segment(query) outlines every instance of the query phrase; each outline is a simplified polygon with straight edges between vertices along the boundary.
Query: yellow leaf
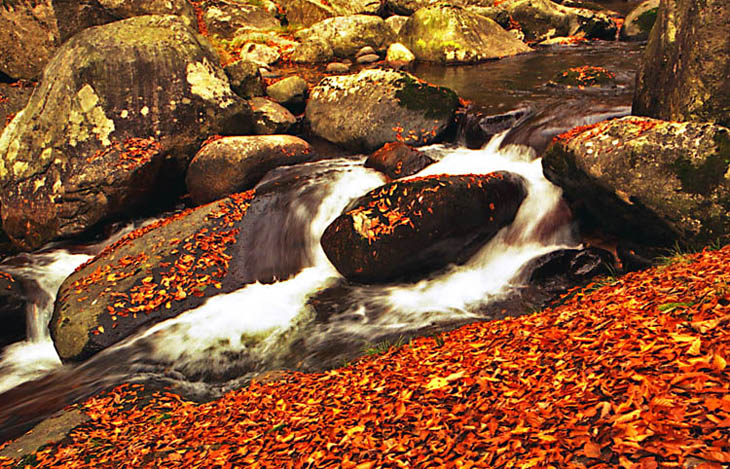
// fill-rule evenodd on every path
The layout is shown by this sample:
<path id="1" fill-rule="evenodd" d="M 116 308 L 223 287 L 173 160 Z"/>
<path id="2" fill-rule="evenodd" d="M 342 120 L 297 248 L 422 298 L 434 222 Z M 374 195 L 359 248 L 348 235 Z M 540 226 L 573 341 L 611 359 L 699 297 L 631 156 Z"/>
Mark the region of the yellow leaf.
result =
<path id="1" fill-rule="evenodd" d="M 713 358 L 713 362 L 712 363 L 714 368 L 720 371 L 724 370 L 726 368 L 727 364 L 726 360 L 720 355 L 719 354 L 715 354 Z"/>
<path id="2" fill-rule="evenodd" d="M 701 340 L 698 336 L 692 343 L 687 353 L 691 355 L 699 355 L 701 351 Z"/>
<path id="3" fill-rule="evenodd" d="M 359 425 L 346 430 L 346 434 L 349 436 L 352 436 L 353 434 L 361 432 L 365 430 L 365 427 L 360 425 Z"/>

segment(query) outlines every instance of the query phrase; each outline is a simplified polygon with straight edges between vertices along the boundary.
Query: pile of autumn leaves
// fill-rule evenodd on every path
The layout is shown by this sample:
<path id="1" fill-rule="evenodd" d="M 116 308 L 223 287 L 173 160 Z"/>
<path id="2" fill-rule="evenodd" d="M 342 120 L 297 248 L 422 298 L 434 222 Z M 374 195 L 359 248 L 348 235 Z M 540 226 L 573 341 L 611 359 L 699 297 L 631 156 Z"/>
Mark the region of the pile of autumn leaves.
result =
<path id="1" fill-rule="evenodd" d="M 281 380 L 234 391 L 211 403 L 197 405 L 170 394 L 158 394 L 151 400 L 138 400 L 139 387 L 125 386 L 79 405 L 93 420 L 74 430 L 65 441 L 35 454 L 38 467 L 331 467 L 354 468 L 407 467 L 525 467 L 664 468 L 675 467 L 724 468 L 730 461 L 730 246 L 676 259 L 670 264 L 594 285 L 565 297 L 562 305 L 530 316 L 469 325 L 442 336 L 418 339 L 379 356 L 365 358 L 347 367 L 318 374 L 289 373 Z"/>

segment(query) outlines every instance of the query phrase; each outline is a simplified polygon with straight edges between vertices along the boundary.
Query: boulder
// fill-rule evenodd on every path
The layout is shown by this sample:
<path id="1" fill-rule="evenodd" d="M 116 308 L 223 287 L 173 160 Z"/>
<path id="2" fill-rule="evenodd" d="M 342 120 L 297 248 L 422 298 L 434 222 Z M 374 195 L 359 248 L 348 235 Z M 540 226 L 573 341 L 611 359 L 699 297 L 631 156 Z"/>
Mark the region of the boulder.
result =
<path id="1" fill-rule="evenodd" d="M 400 31 L 401 42 L 414 53 L 418 60 L 450 64 L 465 63 L 475 63 L 514 55 L 531 51 L 529 47 L 505 30 L 492 20 L 468 11 L 464 8 L 443 4 L 422 8 L 412 15 Z"/>
<path id="2" fill-rule="evenodd" d="M 354 75 L 333 76 L 325 78 L 312 90 L 306 108 L 306 118 L 310 125 L 313 133 L 331 142 L 356 151 L 371 152 L 389 142 L 401 141 L 412 146 L 421 146 L 435 142 L 452 122 L 458 103 L 458 97 L 452 90 L 422 82 L 408 73 L 382 70 L 366 70 Z"/>
<path id="3" fill-rule="evenodd" d="M 697 2 L 693 0 L 674 0 L 661 2 L 655 26 L 652 30 L 638 74 L 633 102 L 633 114 L 674 121 L 688 121 L 711 122 L 730 127 L 730 89 L 727 78 L 730 74 L 730 34 L 725 34 L 730 28 L 730 1 L 724 0 L 713 2 Z"/>
<path id="4" fill-rule="evenodd" d="M 242 29 L 261 29 L 266 30 L 280 27 L 281 23 L 273 14 L 264 8 L 252 4 L 247 1 L 239 0 L 207 0 L 204 8 L 203 19 L 207 27 L 208 33 L 221 39 L 231 40 L 236 36 L 236 32 Z"/>
<path id="5" fill-rule="evenodd" d="M 386 9 L 396 15 L 406 17 L 410 16 L 418 10 L 422 8 L 427 7 L 439 2 L 439 0 L 386 0 L 385 5 Z"/>
<path id="6" fill-rule="evenodd" d="M 485 175 L 466 175 L 460 176 L 440 175 L 392 182 L 369 192 L 351 204 L 348 209 L 328 226 L 321 239 L 321 244 L 328 258 L 341 274 L 349 280 L 367 283 L 377 283 L 427 274 L 453 263 L 463 263 L 500 230 L 511 223 L 526 193 L 524 181 L 519 175 L 503 172 L 496 172 Z"/>
<path id="7" fill-rule="evenodd" d="M 254 113 L 254 133 L 258 135 L 272 135 L 289 133 L 297 122 L 296 118 L 289 110 L 277 103 L 266 98 L 260 97 L 251 98 L 250 104 Z"/>
<path id="8" fill-rule="evenodd" d="M 265 136 L 247 136 L 227 137 L 216 140 L 204 146 L 191 162 L 187 173 L 186 182 L 191 197 L 196 204 L 201 204 L 222 198 L 234 193 L 253 188 L 264 176 L 269 171 L 277 167 L 291 165 L 314 160 L 315 154 L 308 143 L 300 138 L 288 135 L 267 135 Z"/>
<path id="9" fill-rule="evenodd" d="M 386 55 L 386 61 L 388 65 L 396 69 L 410 68 L 415 60 L 415 55 L 402 44 L 400 43 L 394 43 L 389 46 Z"/>
<path id="10" fill-rule="evenodd" d="M 302 78 L 298 76 L 291 76 L 278 81 L 267 87 L 266 92 L 268 96 L 288 109 L 295 114 L 300 114 L 304 111 L 308 92 L 308 83 Z"/>
<path id="11" fill-rule="evenodd" d="M 622 40 L 637 41 L 647 40 L 656 20 L 660 0 L 646 0 L 639 5 L 629 13 L 626 17 L 620 32 L 620 37 Z"/>
<path id="12" fill-rule="evenodd" d="M 293 49 L 290 57 L 292 62 L 297 63 L 317 63 L 328 62 L 334 57 L 334 53 L 328 42 L 318 38 L 311 39 L 301 43 Z"/>
<path id="13" fill-rule="evenodd" d="M 301 207 L 302 187 L 308 182 L 303 179 L 291 183 L 289 188 L 276 186 L 234 195 L 225 199 L 179 213 L 132 232 L 105 249 L 91 261 L 81 266 L 63 282 L 60 288 L 49 327 L 55 347 L 63 361 L 80 361 L 146 327 L 202 305 L 209 297 L 239 289 L 249 283 L 285 279 L 312 263 L 304 250 L 297 250 L 297 246 L 306 246 L 305 238 L 310 234 L 308 222 L 289 227 L 293 206 Z M 315 215 L 307 212 L 304 219 Z M 256 314 L 254 310 L 241 314 Z"/>
<path id="14" fill-rule="evenodd" d="M 0 196 L 3 229 L 20 248 L 34 249 L 53 239 L 77 235 L 104 220 L 125 215 L 157 199 L 174 197 L 178 192 L 188 163 L 203 140 L 212 134 L 247 133 L 252 126 L 252 113 L 248 104 L 231 91 L 227 80 L 206 42 L 176 16 L 141 16 L 84 30 L 63 45 L 47 67 L 42 80 L 25 109 L 18 114 L 0 137 Z"/>
<path id="15" fill-rule="evenodd" d="M 380 11 L 382 7 L 382 0 L 329 0 L 325 2 L 316 0 L 280 0 L 280 4 L 284 11 L 289 24 L 301 25 L 308 27 L 329 18 L 340 16 L 348 16 L 361 14 L 372 15 L 377 15 Z"/>
<path id="16" fill-rule="evenodd" d="M 127 0 L 123 1 L 113 0 L 52 0 L 52 2 L 60 33 L 60 43 L 64 42 L 77 33 L 93 26 L 97 26 L 137 16 L 152 15 L 177 15 L 187 25 L 197 29 L 197 18 L 191 4 L 186 0 Z"/>
<path id="17" fill-rule="evenodd" d="M 347 64 L 339 62 L 331 62 L 326 67 L 326 72 L 336 74 L 346 74 L 350 72 L 350 66 Z"/>
<path id="18" fill-rule="evenodd" d="M 264 95 L 264 89 L 261 75 L 259 67 L 256 63 L 239 60 L 227 65 L 224 69 L 229 81 L 232 90 L 241 97 L 246 98 Z"/>
<path id="19" fill-rule="evenodd" d="M 394 180 L 413 175 L 435 162 L 431 157 L 401 142 L 387 143 L 381 148 L 369 156 L 365 162 L 365 167 L 372 168 L 386 175 L 389 179 Z"/>
<path id="20" fill-rule="evenodd" d="M 2 326 L 0 334 L 0 349 L 12 343 L 22 340 L 26 337 L 26 299 L 20 282 L 11 275 L 5 272 L 0 271 L 0 322 Z"/>
<path id="21" fill-rule="evenodd" d="M 0 72 L 14 79 L 34 79 L 40 76 L 43 69 L 53 55 L 60 44 L 58 27 L 51 0 L 1 0 L 0 5 Z"/>
<path id="22" fill-rule="evenodd" d="M 240 51 L 239 56 L 241 61 L 257 63 L 260 66 L 267 66 L 277 62 L 281 56 L 277 48 L 268 45 L 255 42 L 244 43 Z"/>
<path id="23" fill-rule="evenodd" d="M 614 40 L 618 32 L 613 12 L 608 11 L 564 6 L 549 0 L 506 0 L 492 7 L 473 9 L 477 12 L 495 20 L 504 27 L 517 28 L 522 32 L 527 42 L 539 42 L 556 37 L 580 35 L 587 38 Z"/>
<path id="24" fill-rule="evenodd" d="M 389 26 L 380 17 L 367 15 L 353 15 L 351 16 L 343 16 L 326 19 L 296 33 L 295 37 L 301 41 L 319 39 L 329 44 L 337 57 L 348 57 L 352 56 L 365 46 L 370 46 L 377 50 L 385 50 L 390 43 L 395 42 L 395 35 Z"/>
<path id="25" fill-rule="evenodd" d="M 636 117 L 626 117 L 575 129 L 558 137 L 546 152 L 542 161 L 545 175 L 550 181 L 563 188 L 564 194 L 584 224 L 598 227 L 621 238 L 652 246 L 670 246 L 677 242 L 684 245 L 705 245 L 718 239 L 727 240 L 730 234 L 730 145 L 730 129 L 707 123 L 676 123 Z"/>
<path id="26" fill-rule="evenodd" d="M 379 61 L 380 57 L 376 54 L 366 54 L 368 55 L 364 55 L 357 57 L 356 62 L 357 63 L 361 65 L 365 65 L 374 63 Z"/>
<path id="27" fill-rule="evenodd" d="M 608 251 L 594 247 L 578 249 L 560 249 L 541 256 L 529 262 L 524 270 L 529 273 L 529 285 L 539 286 L 550 292 L 563 293 L 578 285 L 584 284 L 593 278 L 600 275 L 609 275 L 616 272 L 616 267 L 613 255 Z"/>
<path id="28" fill-rule="evenodd" d="M 392 29 L 396 36 L 399 35 L 402 28 L 408 20 L 408 16 L 393 15 L 385 19 L 386 24 Z"/>

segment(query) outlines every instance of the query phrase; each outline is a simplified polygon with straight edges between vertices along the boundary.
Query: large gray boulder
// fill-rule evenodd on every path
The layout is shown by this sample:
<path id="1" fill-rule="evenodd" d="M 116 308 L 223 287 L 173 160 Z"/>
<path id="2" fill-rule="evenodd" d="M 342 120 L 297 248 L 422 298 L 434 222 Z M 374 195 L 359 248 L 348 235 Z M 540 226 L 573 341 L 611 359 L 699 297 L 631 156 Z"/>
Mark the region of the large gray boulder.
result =
<path id="1" fill-rule="evenodd" d="M 660 0 L 646 0 L 639 5 L 627 15 L 623 24 L 620 34 L 621 40 L 639 41 L 648 39 L 650 33 L 656 21 Z"/>
<path id="2" fill-rule="evenodd" d="M 197 204 L 205 203 L 225 197 L 232 194 L 253 188 L 265 175 L 268 171 L 281 166 L 287 166 L 312 161 L 315 157 L 315 153 L 307 142 L 297 137 L 286 135 L 267 135 L 265 136 L 242 136 L 226 137 L 205 145 L 191 162 L 186 179 L 186 184 L 193 201 Z"/>
<path id="3" fill-rule="evenodd" d="M 20 248 L 33 249 L 53 239 L 77 235 L 106 219 L 127 214 L 168 191 L 175 191 L 161 182 L 161 178 L 180 185 L 188 163 L 203 140 L 211 134 L 247 133 L 252 125 L 252 113 L 248 103 L 233 93 L 208 44 L 177 16 L 142 16 L 84 30 L 64 44 L 47 67 L 42 80 L 25 109 L 16 116 L 0 137 L 0 197 L 3 229 Z"/>
<path id="4" fill-rule="evenodd" d="M 329 141 L 356 151 L 371 152 L 389 142 L 400 141 L 413 146 L 425 145 L 435 142 L 452 121 L 458 104 L 458 97 L 452 90 L 422 82 L 407 73 L 381 70 L 366 70 L 354 75 L 327 77 L 311 90 L 305 114 L 313 133 Z"/>
<path id="5" fill-rule="evenodd" d="M 546 177 L 564 190 L 565 196 L 585 221 L 621 238 L 649 246 L 670 246 L 676 242 L 687 245 L 702 245 L 718 240 L 729 240 L 730 233 L 730 129 L 708 123 L 676 123 L 636 117 L 626 117 L 576 129 L 557 137 L 542 159 Z"/>
<path id="6" fill-rule="evenodd" d="M 34 79 L 39 77 L 44 67 L 53 55 L 60 44 L 58 27 L 51 0 L 0 0 L 0 72 L 5 74 L 15 79 Z"/>
<path id="7" fill-rule="evenodd" d="M 363 14 L 368 15 L 376 15 L 381 11 L 383 0 L 329 0 L 325 2 L 314 0 L 280 0 L 279 3 L 283 9 L 287 20 L 289 24 L 300 25 L 307 27 L 326 19 L 338 16 L 347 16 Z"/>
<path id="8" fill-rule="evenodd" d="M 206 24 L 208 33 L 221 39 L 231 40 L 236 36 L 236 32 L 240 30 L 256 30 L 261 29 L 266 30 L 281 27 L 281 22 L 273 14 L 266 9 L 242 0 L 210 0 L 206 2 L 203 14 L 203 20 Z"/>
<path id="9" fill-rule="evenodd" d="M 185 0 L 52 0 L 53 7 L 58 24 L 61 42 L 64 42 L 77 33 L 88 28 L 138 16 L 149 15 L 177 15 L 189 26 L 197 28 L 197 18 L 190 2 Z"/>
<path id="10" fill-rule="evenodd" d="M 655 26 L 652 30 L 643 61 L 637 76 L 633 105 L 633 114 L 667 120 L 684 121 L 688 120 L 714 122 L 724 126 L 730 126 L 730 87 L 727 80 L 730 75 L 730 20 L 730 0 L 719 0 L 712 2 L 698 2 L 694 0 L 669 0 L 661 2 Z"/>
<path id="11" fill-rule="evenodd" d="M 382 18 L 369 15 L 352 15 L 350 16 L 340 16 L 324 20 L 296 33 L 295 37 L 301 41 L 321 40 L 330 45 L 334 54 L 339 57 L 348 57 L 353 56 L 363 47 L 370 46 L 377 50 L 385 50 L 391 43 L 395 42 L 395 34 Z"/>
<path id="12" fill-rule="evenodd" d="M 531 50 L 528 46 L 490 19 L 471 12 L 463 8 L 444 3 L 420 9 L 411 16 L 400 31 L 401 42 L 415 55 L 418 60 L 448 64 L 473 63 L 525 53 Z"/>

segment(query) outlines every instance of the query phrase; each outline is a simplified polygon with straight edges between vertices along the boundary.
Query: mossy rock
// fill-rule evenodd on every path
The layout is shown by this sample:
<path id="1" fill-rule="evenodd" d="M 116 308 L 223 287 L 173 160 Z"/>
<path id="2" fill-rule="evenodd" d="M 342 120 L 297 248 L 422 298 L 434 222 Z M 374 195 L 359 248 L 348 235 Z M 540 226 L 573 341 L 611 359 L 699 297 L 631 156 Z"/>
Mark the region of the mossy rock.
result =
<path id="1" fill-rule="evenodd" d="M 646 0 L 640 4 L 626 16 L 624 23 L 621 30 L 620 37 L 622 40 L 639 41 L 648 39 L 650 33 L 656 21 L 660 0 Z"/>

